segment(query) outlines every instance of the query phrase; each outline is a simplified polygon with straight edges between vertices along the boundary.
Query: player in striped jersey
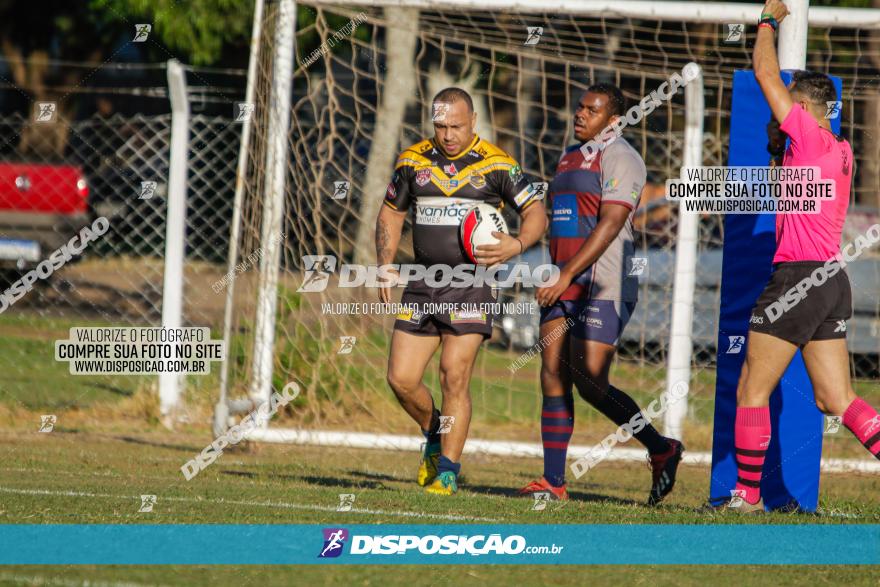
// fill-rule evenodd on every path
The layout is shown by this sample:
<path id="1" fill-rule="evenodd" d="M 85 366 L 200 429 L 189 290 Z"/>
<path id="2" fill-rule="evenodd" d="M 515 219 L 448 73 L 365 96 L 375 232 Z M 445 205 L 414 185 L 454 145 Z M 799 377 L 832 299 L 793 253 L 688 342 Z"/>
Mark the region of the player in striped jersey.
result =
<path id="1" fill-rule="evenodd" d="M 639 154 L 620 136 L 595 154 L 587 155 L 579 144 L 566 148 L 548 192 L 551 211 L 550 251 L 553 262 L 560 267 L 560 280 L 554 285 L 539 289 L 537 297 L 541 310 L 541 339 L 551 341 L 542 351 L 541 383 L 543 398 L 541 426 L 544 449 L 544 476 L 521 489 L 522 495 L 546 492 L 557 499 L 567 499 L 564 468 L 574 421 L 572 384 L 583 398 L 618 425 L 634 423 L 633 434 L 648 450 L 653 479 L 648 504 L 657 504 L 672 490 L 683 449 L 681 442 L 661 436 L 642 416 L 638 406 L 629 395 L 609 383 L 609 372 L 620 336 L 636 305 L 638 286 L 632 260 L 634 252 L 632 218 L 646 180 L 646 168 Z M 588 88 L 576 106 L 574 136 L 583 143 L 595 138 L 625 112 L 624 96 L 616 86 L 598 83 Z M 564 336 L 550 336 L 574 320 Z"/>
<path id="2" fill-rule="evenodd" d="M 377 262 L 381 265 L 393 263 L 407 212 L 413 211 L 413 242 L 416 264 L 475 267 L 465 255 L 459 242 L 460 221 L 473 205 L 483 202 L 497 207 L 510 206 L 523 218 L 518 238 L 495 232 L 499 244 L 477 247 L 477 261 L 488 266 L 499 264 L 529 248 L 541 238 L 548 225 L 541 194 L 525 179 L 519 165 L 507 153 L 473 133 L 476 119 L 470 95 L 458 88 L 447 88 L 436 95 L 432 105 L 435 136 L 409 147 L 400 154 L 377 221 L 376 234 Z M 492 334 L 492 315 L 477 311 L 430 313 L 417 310 L 432 304 L 488 304 L 495 300 L 489 285 L 464 288 L 431 286 L 424 279 L 407 285 L 401 300 L 415 309 L 397 317 L 392 338 L 387 379 L 403 409 L 420 425 L 427 442 L 417 480 L 431 494 L 449 495 L 456 492 L 461 456 L 469 426 L 471 411 L 469 391 L 470 376 L 480 344 Z M 442 411 L 435 408 L 432 395 L 422 381 L 427 364 L 441 344 L 440 383 L 443 398 Z M 390 302 L 390 288 L 380 288 L 380 301 Z M 440 429 L 442 419 L 453 424 L 446 429 Z"/>

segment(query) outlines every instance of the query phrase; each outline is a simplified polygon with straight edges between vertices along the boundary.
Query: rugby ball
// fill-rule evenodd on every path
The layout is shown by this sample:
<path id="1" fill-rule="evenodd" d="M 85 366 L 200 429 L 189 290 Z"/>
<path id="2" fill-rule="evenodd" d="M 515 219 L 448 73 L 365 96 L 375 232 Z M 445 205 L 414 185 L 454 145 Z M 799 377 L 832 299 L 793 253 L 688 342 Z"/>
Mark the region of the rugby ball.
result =
<path id="1" fill-rule="evenodd" d="M 493 231 L 509 234 L 507 225 L 500 211 L 493 206 L 482 202 L 470 208 L 462 219 L 460 227 L 460 237 L 464 253 L 471 262 L 476 263 L 475 248 L 481 245 L 497 244 L 499 240 L 491 235 Z"/>

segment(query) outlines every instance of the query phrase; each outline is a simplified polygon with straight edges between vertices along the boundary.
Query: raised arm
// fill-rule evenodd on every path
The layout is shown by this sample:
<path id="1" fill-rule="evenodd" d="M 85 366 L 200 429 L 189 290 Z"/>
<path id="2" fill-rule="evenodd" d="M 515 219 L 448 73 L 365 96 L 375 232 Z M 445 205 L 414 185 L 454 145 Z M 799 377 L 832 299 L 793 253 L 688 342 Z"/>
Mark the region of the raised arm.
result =
<path id="1" fill-rule="evenodd" d="M 775 29 L 769 24 L 763 24 L 768 15 L 780 23 L 789 12 L 782 0 L 767 0 L 762 12 L 762 23 L 758 28 L 757 37 L 753 53 L 753 68 L 756 79 L 767 101 L 776 120 L 782 123 L 793 106 L 793 101 L 787 88 L 780 78 L 780 70 L 775 43 Z"/>

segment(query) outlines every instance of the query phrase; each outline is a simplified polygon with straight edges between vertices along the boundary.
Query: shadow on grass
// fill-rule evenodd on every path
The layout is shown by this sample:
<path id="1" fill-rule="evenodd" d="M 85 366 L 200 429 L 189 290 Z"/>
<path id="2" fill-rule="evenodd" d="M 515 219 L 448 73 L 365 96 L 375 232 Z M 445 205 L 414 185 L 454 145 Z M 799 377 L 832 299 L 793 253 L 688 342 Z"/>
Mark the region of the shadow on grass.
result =
<path id="1" fill-rule="evenodd" d="M 577 501 L 604 503 L 627 506 L 634 506 L 645 505 L 641 502 L 629 499 L 624 499 L 602 494 L 577 491 L 569 491 L 570 500 Z M 504 486 L 474 485 L 463 482 L 460 487 L 470 492 L 489 495 L 509 497 L 524 500 L 532 499 L 518 494 L 519 489 L 514 487 Z"/>
<path id="2" fill-rule="evenodd" d="M 134 444 L 149 446 L 190 453 L 200 453 L 204 448 L 204 446 L 191 446 L 150 441 L 138 438 L 125 436 L 112 436 L 113 439 Z"/>
<path id="3" fill-rule="evenodd" d="M 399 483 L 405 483 L 415 481 L 411 478 L 407 478 L 397 477 L 390 475 L 378 473 L 372 473 L 360 471 L 348 471 L 347 474 L 353 477 L 359 477 L 376 481 L 383 481 Z"/>
<path id="4" fill-rule="evenodd" d="M 248 471 L 232 470 L 222 470 L 221 474 L 248 478 L 253 479 L 267 479 L 285 481 L 289 482 L 294 481 L 324 487 L 330 487 L 344 489 L 389 489 L 379 481 L 352 480 L 341 477 L 328 477 L 271 473 L 261 474 Z"/>

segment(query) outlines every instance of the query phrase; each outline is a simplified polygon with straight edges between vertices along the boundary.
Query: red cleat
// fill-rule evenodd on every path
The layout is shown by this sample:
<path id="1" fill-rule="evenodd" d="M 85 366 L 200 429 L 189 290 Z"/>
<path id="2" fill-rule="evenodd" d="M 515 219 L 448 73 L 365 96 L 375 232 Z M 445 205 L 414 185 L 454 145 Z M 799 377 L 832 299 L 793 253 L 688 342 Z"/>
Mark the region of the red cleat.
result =
<path id="1" fill-rule="evenodd" d="M 569 499 L 565 484 L 560 487 L 556 487 L 552 485 L 542 476 L 539 480 L 533 481 L 518 491 L 519 495 L 526 496 L 532 496 L 536 493 L 549 493 L 551 500 L 557 500 L 564 501 Z"/>

